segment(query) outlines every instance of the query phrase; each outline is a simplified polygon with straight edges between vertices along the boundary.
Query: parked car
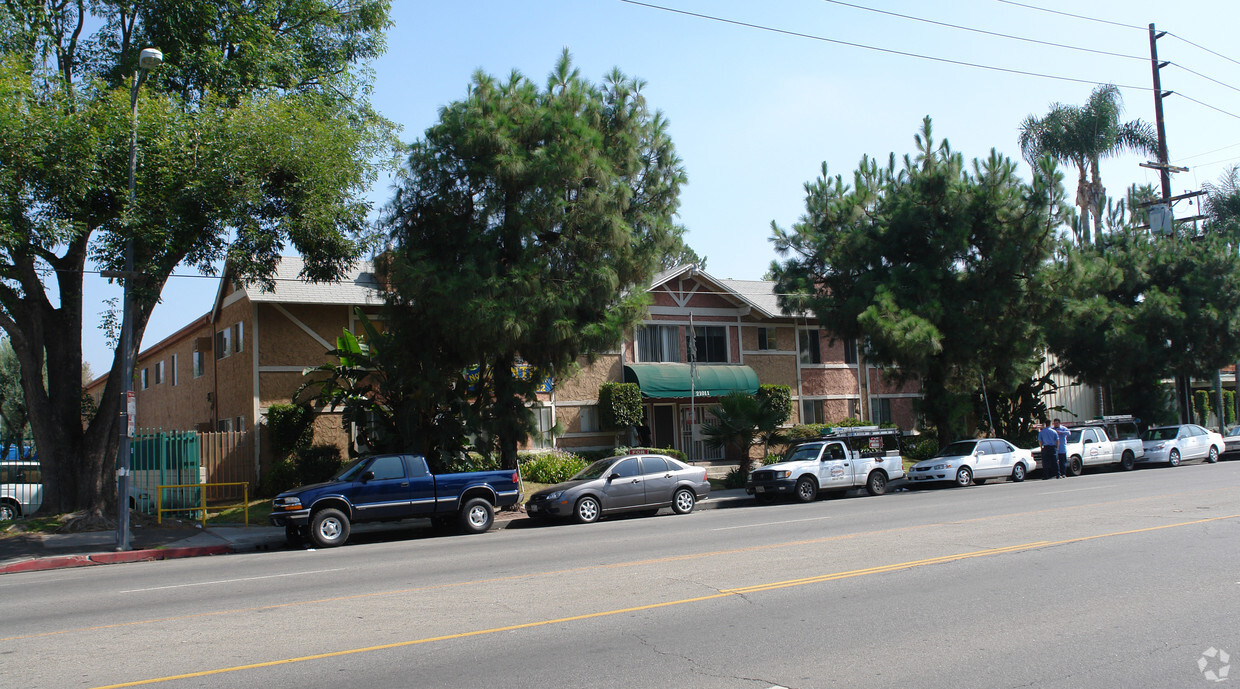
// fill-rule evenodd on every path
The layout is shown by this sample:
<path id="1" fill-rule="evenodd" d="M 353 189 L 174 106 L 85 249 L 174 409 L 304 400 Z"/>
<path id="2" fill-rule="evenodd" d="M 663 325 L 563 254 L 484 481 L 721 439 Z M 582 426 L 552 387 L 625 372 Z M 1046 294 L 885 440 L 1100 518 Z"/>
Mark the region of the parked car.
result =
<path id="1" fill-rule="evenodd" d="M 989 479 L 1007 477 L 1016 482 L 1023 481 L 1035 464 L 1031 450 L 1018 448 L 1004 439 L 991 438 L 956 441 L 941 449 L 934 457 L 914 464 L 908 472 L 909 478 L 915 483 L 951 482 L 958 486 L 983 483 Z"/>
<path id="2" fill-rule="evenodd" d="M 1099 420 L 1069 426 L 1070 432 L 1065 444 L 1068 461 L 1068 475 L 1079 476 L 1088 466 L 1116 465 L 1126 471 L 1131 470 L 1144 454 L 1144 445 L 1140 437 L 1135 416 L 1106 416 Z"/>
<path id="3" fill-rule="evenodd" d="M 885 493 L 888 482 L 904 476 L 899 429 L 871 426 L 844 428 L 828 431 L 820 439 L 804 442 L 789 448 L 780 462 L 751 471 L 747 478 L 746 491 L 760 501 L 769 501 L 783 495 L 791 495 L 801 502 L 813 502 L 821 492 L 844 492 L 853 487 L 865 486 L 871 496 Z"/>
<path id="4" fill-rule="evenodd" d="M 526 503 L 527 514 L 534 519 L 566 518 L 570 517 L 581 523 L 595 522 L 604 516 L 626 512 L 637 512 L 653 515 L 664 507 L 671 507 L 676 514 L 690 513 L 698 501 L 708 498 L 710 487 L 704 468 L 688 466 L 673 458 L 657 454 L 635 454 L 607 458 L 596 461 L 566 481 L 534 493 Z"/>
<path id="5" fill-rule="evenodd" d="M 1214 463 L 1225 450 L 1226 446 L 1222 435 L 1195 424 L 1184 424 L 1149 428 L 1142 437 L 1146 456 L 1139 461 L 1145 462 L 1166 463 L 1170 466 L 1178 466 L 1182 461 L 1202 458 L 1208 463 Z"/>
<path id="6" fill-rule="evenodd" d="M 1240 453 L 1240 425 L 1229 428 L 1224 436 L 1224 454 L 1228 455 L 1232 455 Z"/>
<path id="7" fill-rule="evenodd" d="M 353 523 L 372 521 L 396 521 L 407 518 L 428 517 L 441 524 L 455 520 L 466 533 L 483 533 L 492 526 L 495 508 L 514 504 L 519 498 L 519 474 L 511 470 L 432 474 L 423 455 L 386 454 L 364 457 L 353 462 L 327 482 L 305 486 L 282 492 L 274 498 L 270 520 L 273 525 L 285 527 L 288 538 L 293 543 L 308 537 L 316 546 L 323 548 L 341 545 L 347 541 Z"/>
<path id="8" fill-rule="evenodd" d="M 41 467 L 40 462 L 24 461 L 0 461 L 0 521 L 13 519 L 33 513 L 40 507 L 42 498 Z"/>

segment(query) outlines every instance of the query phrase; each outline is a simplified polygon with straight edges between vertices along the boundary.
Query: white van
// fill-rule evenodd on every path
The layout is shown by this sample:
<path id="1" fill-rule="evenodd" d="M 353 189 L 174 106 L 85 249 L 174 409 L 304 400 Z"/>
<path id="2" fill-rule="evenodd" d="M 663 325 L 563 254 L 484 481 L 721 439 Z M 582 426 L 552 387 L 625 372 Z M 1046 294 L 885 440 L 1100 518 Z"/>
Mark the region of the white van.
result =
<path id="1" fill-rule="evenodd" d="M 34 513 L 41 506 L 42 496 L 41 466 L 39 462 L 27 461 L 0 461 L 0 521 L 11 520 Z"/>

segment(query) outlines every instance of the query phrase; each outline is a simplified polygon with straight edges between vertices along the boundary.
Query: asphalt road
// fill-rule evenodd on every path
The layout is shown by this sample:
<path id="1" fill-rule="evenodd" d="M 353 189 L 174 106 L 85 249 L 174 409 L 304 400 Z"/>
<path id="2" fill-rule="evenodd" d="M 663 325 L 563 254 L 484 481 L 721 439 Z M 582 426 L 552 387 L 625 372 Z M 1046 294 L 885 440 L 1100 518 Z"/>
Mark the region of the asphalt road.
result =
<path id="1" fill-rule="evenodd" d="M 0 579 L 0 685 L 15 687 L 497 687 L 1210 687 L 1224 670 L 1223 656 L 1240 652 L 1240 461 L 1023 482 L 709 511 L 579 525 L 536 526 L 522 522 L 481 536 L 373 537 L 337 549 L 274 552 L 12 575 Z"/>

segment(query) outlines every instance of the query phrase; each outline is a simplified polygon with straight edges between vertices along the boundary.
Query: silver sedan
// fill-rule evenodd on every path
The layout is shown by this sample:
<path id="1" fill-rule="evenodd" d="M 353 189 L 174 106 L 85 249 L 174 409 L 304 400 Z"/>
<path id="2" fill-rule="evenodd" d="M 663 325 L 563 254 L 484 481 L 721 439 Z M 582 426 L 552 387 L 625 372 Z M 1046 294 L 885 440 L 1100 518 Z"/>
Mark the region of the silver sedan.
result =
<path id="1" fill-rule="evenodd" d="M 1144 462 L 1165 463 L 1171 466 L 1178 466 L 1184 460 L 1202 458 L 1208 463 L 1214 463 L 1225 450 L 1225 442 L 1223 436 L 1196 424 L 1176 425 L 1150 428 L 1143 434 L 1142 439 L 1146 455 L 1137 461 Z"/>
<path id="2" fill-rule="evenodd" d="M 628 512 L 655 514 L 660 508 L 671 507 L 676 514 L 691 513 L 697 501 L 707 498 L 710 488 L 705 468 L 688 466 L 666 455 L 641 454 L 613 457 L 596 461 L 567 481 L 542 490 L 532 495 L 526 505 L 527 515 L 537 519 L 570 517 L 581 523 L 592 523 L 606 515 Z"/>

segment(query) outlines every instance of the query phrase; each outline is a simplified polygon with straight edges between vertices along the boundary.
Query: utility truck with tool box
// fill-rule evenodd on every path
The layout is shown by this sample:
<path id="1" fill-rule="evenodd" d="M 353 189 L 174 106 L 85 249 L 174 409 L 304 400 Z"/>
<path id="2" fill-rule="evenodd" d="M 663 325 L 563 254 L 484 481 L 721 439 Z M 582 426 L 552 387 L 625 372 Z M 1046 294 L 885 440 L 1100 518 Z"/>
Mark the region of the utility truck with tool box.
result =
<path id="1" fill-rule="evenodd" d="M 800 443 L 790 448 L 779 463 L 764 466 L 751 472 L 747 478 L 746 492 L 761 501 L 769 501 L 789 494 L 802 502 L 814 501 L 821 492 L 840 493 L 854 487 L 865 487 L 870 496 L 886 493 L 888 482 L 904 476 L 899 429 L 867 426 L 831 429 L 817 439 Z"/>

